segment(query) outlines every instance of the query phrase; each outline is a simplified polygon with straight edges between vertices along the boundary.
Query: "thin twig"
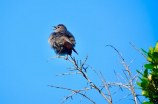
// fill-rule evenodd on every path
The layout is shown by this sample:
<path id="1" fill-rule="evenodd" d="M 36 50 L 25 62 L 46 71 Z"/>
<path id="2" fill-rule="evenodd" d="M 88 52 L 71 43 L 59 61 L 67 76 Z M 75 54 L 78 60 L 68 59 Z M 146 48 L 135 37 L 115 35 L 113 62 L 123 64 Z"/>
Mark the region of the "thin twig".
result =
<path id="1" fill-rule="evenodd" d="M 142 102 L 145 98 L 144 98 L 139 102 L 138 103 L 138 104 Z"/>
<path id="2" fill-rule="evenodd" d="M 130 42 L 129 43 L 139 52 L 147 59 L 148 59 L 143 53 Z"/>
<path id="3" fill-rule="evenodd" d="M 77 74 L 82 74 L 79 72 L 75 72 L 77 73 L 67 73 L 57 74 L 56 76 L 64 75 L 68 75 Z"/>
<path id="4" fill-rule="evenodd" d="M 104 95 L 106 94 L 102 94 L 104 93 L 94 84 L 82 70 L 83 66 L 85 63 L 88 57 L 87 55 L 86 58 L 82 64 L 80 68 L 78 66 L 75 60 L 73 60 L 74 65 L 77 67 L 78 71 L 80 71 L 84 78 L 97 90 L 109 103 L 112 104 L 109 99 Z"/>
<path id="5" fill-rule="evenodd" d="M 118 73 L 117 73 L 125 82 L 127 84 L 126 80 Z"/>
<path id="6" fill-rule="evenodd" d="M 128 66 L 129 67 L 133 62 L 136 58 L 136 56 L 130 63 Z"/>
<path id="7" fill-rule="evenodd" d="M 88 58 L 88 54 L 86 57 L 86 58 L 82 64 L 80 68 L 81 71 L 83 67 Z"/>
<path id="8" fill-rule="evenodd" d="M 48 59 L 47 58 L 47 63 L 50 59 L 59 58 L 64 58 L 64 59 L 69 61 L 73 63 L 75 63 L 73 61 L 68 58 L 64 56 L 55 56 L 57 57 L 52 57 Z"/>
<path id="9" fill-rule="evenodd" d="M 61 103 L 62 104 L 69 98 L 73 96 L 76 92 L 73 92 L 72 94 L 68 96 L 64 99 L 63 100 Z"/>
<path id="10" fill-rule="evenodd" d="M 85 90 L 84 95 L 86 94 L 87 90 Z M 88 85 L 88 82 L 85 88 L 86 89 Z M 83 98 L 83 96 L 80 101 L 81 102 Z"/>
<path id="11" fill-rule="evenodd" d="M 57 88 L 69 90 L 74 92 L 75 93 L 77 93 L 83 96 L 95 104 L 97 104 L 95 102 L 84 94 L 82 93 L 80 93 L 80 91 L 92 89 L 93 88 L 88 88 L 80 90 L 75 90 L 68 88 L 61 87 L 57 86 L 49 85 L 48 86 Z M 60 103 L 62 104 L 64 102 Z M 73 94 L 73 95 L 74 95 L 75 94 Z M 67 99 L 66 98 L 66 100 L 67 100 Z"/>
<path id="12" fill-rule="evenodd" d="M 113 48 L 119 55 L 124 62 L 124 59 L 117 49 L 111 45 L 107 45 L 105 46 L 109 46 Z"/>
<path id="13" fill-rule="evenodd" d="M 131 86 L 127 84 L 126 86 L 126 84 L 118 83 L 109 83 L 106 85 L 113 86 L 111 85 L 116 85 L 120 87 L 120 86 L 123 87 L 124 87 L 131 91 L 130 87 L 128 86 Z"/>
<path id="14" fill-rule="evenodd" d="M 108 93 L 110 100 L 111 104 L 112 103 L 112 99 L 111 94 L 109 88 L 106 83 L 106 81 L 101 72 L 100 70 L 100 73 L 104 81 L 105 82 L 103 82 L 106 89 Z"/>
<path id="15" fill-rule="evenodd" d="M 133 93 L 131 93 L 127 95 L 122 98 L 116 102 L 116 103 L 127 97 Z"/>
<path id="16" fill-rule="evenodd" d="M 114 69 L 114 71 L 115 75 L 119 82 L 121 83 L 121 82 L 116 73 Z M 122 89 L 122 86 L 118 86 L 120 87 L 114 92 L 114 94 L 120 89 Z"/>
<path id="17" fill-rule="evenodd" d="M 119 87 L 113 94 L 113 95 L 120 90 L 118 89 L 121 89 L 121 87 Z"/>

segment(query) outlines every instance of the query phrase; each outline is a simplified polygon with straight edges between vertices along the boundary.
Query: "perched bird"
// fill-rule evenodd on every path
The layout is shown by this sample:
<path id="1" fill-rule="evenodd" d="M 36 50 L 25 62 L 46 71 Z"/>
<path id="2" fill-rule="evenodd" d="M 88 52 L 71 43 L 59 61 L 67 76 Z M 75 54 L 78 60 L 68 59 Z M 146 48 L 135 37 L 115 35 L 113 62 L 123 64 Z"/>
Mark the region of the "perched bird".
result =
<path id="1" fill-rule="evenodd" d="M 74 49 L 76 42 L 74 37 L 67 29 L 63 24 L 59 24 L 58 26 L 52 26 L 56 29 L 52 29 L 56 31 L 54 32 L 50 35 L 50 36 L 48 40 L 48 42 L 53 49 L 54 49 L 58 56 L 59 55 L 63 55 L 67 54 L 67 58 L 69 54 L 71 57 L 72 51 L 72 50 L 77 54 L 78 54 L 76 50 Z"/>

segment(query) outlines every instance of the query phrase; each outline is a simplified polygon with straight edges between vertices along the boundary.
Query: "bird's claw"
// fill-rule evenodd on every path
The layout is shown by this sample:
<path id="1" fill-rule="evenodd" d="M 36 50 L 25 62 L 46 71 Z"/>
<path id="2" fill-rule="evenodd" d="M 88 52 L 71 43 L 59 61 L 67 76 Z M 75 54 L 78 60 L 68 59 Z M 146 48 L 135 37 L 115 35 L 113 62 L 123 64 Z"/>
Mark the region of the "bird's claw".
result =
<path id="1" fill-rule="evenodd" d="M 68 57 L 65 57 L 65 60 L 68 60 Z"/>

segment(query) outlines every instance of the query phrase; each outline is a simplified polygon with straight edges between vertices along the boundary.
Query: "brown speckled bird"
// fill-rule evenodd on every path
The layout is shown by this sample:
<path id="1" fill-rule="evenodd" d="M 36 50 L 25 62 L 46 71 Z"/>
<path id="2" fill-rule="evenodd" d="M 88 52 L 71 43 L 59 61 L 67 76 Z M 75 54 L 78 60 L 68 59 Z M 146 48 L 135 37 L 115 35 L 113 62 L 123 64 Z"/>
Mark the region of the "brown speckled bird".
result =
<path id="1" fill-rule="evenodd" d="M 72 51 L 72 50 L 77 54 L 78 54 L 76 50 L 74 49 L 76 42 L 74 37 L 67 29 L 63 24 L 59 24 L 58 26 L 54 26 L 55 29 L 52 29 L 56 31 L 52 33 L 49 38 L 48 41 L 50 45 L 55 51 L 57 54 L 58 55 L 62 55 L 67 54 L 67 58 L 69 54 L 71 57 Z"/>

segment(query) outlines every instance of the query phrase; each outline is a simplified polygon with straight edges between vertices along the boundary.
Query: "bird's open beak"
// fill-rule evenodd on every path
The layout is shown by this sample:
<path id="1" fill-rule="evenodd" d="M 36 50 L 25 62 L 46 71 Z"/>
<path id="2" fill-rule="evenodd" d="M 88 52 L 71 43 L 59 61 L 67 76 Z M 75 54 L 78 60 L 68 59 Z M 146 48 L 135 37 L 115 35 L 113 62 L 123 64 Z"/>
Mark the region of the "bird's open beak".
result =
<path id="1" fill-rule="evenodd" d="M 57 29 L 56 26 L 52 26 L 52 27 L 56 28 L 51 30 L 56 30 Z"/>

